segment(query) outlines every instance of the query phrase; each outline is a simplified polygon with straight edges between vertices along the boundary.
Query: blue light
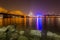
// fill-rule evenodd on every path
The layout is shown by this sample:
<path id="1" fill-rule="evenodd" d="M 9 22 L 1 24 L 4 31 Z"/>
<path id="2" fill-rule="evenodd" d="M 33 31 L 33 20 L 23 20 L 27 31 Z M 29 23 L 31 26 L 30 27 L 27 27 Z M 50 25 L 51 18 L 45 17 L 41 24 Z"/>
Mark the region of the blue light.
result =
<path id="1" fill-rule="evenodd" d="M 40 11 L 36 11 L 36 16 L 43 16 L 42 12 Z"/>
<path id="2" fill-rule="evenodd" d="M 42 18 L 38 18 L 37 16 L 37 30 L 43 31 L 42 30 Z"/>
<path id="3" fill-rule="evenodd" d="M 37 14 L 37 16 L 44 16 L 41 14 Z"/>
<path id="4" fill-rule="evenodd" d="M 43 20 L 41 16 L 43 16 L 42 12 L 38 11 L 37 13 L 36 11 L 37 21 L 37 30 L 38 30 L 42 31 L 43 27 L 42 20 Z"/>

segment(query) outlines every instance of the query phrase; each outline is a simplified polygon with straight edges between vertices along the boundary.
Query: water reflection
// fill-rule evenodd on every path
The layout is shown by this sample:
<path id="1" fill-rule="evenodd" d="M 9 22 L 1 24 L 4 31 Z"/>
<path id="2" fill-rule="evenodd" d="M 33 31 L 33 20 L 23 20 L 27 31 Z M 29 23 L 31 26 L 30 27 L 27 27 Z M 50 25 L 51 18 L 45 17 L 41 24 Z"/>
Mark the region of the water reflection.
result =
<path id="1" fill-rule="evenodd" d="M 30 18 L 29 19 L 29 28 L 32 29 L 32 20 L 34 19 Z"/>
<path id="2" fill-rule="evenodd" d="M 60 18 L 57 18 L 58 22 L 57 20 L 58 27 L 60 24 Z"/>
<path id="3" fill-rule="evenodd" d="M 42 18 L 38 18 L 37 16 L 37 30 L 41 30 L 42 32 Z"/>
<path id="4" fill-rule="evenodd" d="M 15 17 L 11 18 L 3 18 L 5 19 L 1 18 L 0 19 L 0 25 L 6 25 L 13 24 L 17 24 L 17 28 L 18 30 L 23 29 L 29 29 L 27 28 L 32 29 L 42 30 L 42 28 L 44 25 L 43 26 L 44 20 L 44 18 L 40 17 L 39 19 L 38 17 L 32 18 L 24 18 L 18 17 Z M 53 32 L 54 29 L 54 31 L 58 29 L 60 29 L 60 17 L 56 17 L 52 16 L 54 17 L 47 17 L 46 22 L 47 26 L 50 31 L 51 28 Z"/>

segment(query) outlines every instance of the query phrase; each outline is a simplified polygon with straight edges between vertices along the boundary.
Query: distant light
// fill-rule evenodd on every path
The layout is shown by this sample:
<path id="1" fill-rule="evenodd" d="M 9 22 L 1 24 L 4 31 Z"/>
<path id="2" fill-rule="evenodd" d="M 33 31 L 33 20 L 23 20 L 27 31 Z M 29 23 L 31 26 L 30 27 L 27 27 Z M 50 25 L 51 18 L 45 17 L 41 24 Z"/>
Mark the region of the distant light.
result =
<path id="1" fill-rule="evenodd" d="M 32 12 L 31 12 L 27 15 L 30 16 L 34 16 Z"/>
<path id="2" fill-rule="evenodd" d="M 38 14 L 37 17 L 42 16 L 44 15 Z"/>
<path id="3" fill-rule="evenodd" d="M 42 22 L 42 18 L 38 18 L 37 16 L 37 30 L 43 31 L 42 30 L 42 26 L 43 26 Z"/>

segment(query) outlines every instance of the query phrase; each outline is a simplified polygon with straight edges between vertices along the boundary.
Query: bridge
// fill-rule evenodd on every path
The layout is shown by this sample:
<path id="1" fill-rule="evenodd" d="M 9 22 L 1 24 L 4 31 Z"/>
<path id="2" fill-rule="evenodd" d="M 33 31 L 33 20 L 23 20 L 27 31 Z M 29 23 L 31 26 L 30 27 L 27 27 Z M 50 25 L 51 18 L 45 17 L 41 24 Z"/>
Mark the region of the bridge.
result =
<path id="1" fill-rule="evenodd" d="M 0 13 L 0 20 L 2 21 L 0 25 L 1 27 L 1 25 L 5 25 L 7 23 L 9 24 L 6 25 L 10 24 L 11 24 L 11 18 L 12 20 L 14 18 L 16 20 L 16 17 L 18 21 L 20 18 L 25 18 L 30 17 L 26 15 L 19 11 L 12 11 L 14 12 L 2 13 L 4 12 Z M 10 19 L 10 23 L 7 22 L 9 20 L 8 18 L 10 18 Z M 6 19 L 6 23 L 5 20 L 5 18 Z M 15 22 L 16 22 L 17 21 L 15 21 Z M 14 22 L 14 24 L 15 24 L 15 23 Z"/>
<path id="2" fill-rule="evenodd" d="M 17 19 L 18 21 L 20 18 L 24 18 L 29 17 L 22 12 L 23 11 L 15 10 L 7 10 L 4 8 L 0 7 L 0 26 L 3 26 L 11 24 L 15 24 Z M 14 23 L 10 21 L 12 21 L 13 19 Z"/>

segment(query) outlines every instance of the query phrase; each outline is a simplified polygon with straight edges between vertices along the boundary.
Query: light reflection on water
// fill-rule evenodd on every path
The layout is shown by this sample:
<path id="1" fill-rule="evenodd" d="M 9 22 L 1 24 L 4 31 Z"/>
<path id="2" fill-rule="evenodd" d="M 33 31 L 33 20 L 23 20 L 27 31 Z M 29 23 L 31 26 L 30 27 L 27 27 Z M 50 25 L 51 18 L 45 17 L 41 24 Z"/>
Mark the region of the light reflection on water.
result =
<path id="1" fill-rule="evenodd" d="M 32 18 L 29 18 L 29 26 L 31 29 L 32 23 Z"/>
<path id="2" fill-rule="evenodd" d="M 20 29 L 18 30 L 23 29 L 28 29 L 26 28 L 33 29 L 42 30 L 43 25 L 44 21 L 44 19 L 42 18 L 4 18 L 4 21 L 1 17 L 0 19 L 0 25 L 4 25 L 2 24 L 6 25 L 11 24 L 17 24 L 17 29 Z M 54 30 L 55 29 L 56 30 L 60 28 L 60 17 L 58 18 L 54 18 L 56 17 L 48 18 L 48 16 L 46 20 L 47 20 L 46 24 L 47 22 L 47 27 L 50 29 Z M 56 23 L 56 27 L 55 25 Z M 55 27 L 57 28 L 54 28 Z"/>
<path id="3" fill-rule="evenodd" d="M 43 26 L 42 22 L 42 18 L 38 18 L 37 16 L 37 30 L 41 30 L 42 32 L 42 26 Z"/>

